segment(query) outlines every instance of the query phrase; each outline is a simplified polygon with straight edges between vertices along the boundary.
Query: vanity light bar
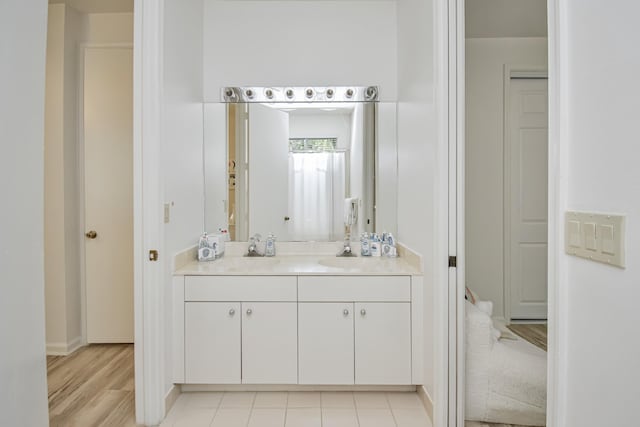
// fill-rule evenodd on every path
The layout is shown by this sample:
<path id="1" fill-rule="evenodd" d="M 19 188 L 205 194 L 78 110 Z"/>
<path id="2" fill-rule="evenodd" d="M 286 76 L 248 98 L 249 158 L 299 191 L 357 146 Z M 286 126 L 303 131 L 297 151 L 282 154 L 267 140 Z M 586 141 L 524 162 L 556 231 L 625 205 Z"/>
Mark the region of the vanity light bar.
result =
<path id="1" fill-rule="evenodd" d="M 349 86 L 327 87 L 252 87 L 223 87 L 221 90 L 221 101 L 225 103 L 282 103 L 335 102 L 378 102 L 378 86 Z"/>

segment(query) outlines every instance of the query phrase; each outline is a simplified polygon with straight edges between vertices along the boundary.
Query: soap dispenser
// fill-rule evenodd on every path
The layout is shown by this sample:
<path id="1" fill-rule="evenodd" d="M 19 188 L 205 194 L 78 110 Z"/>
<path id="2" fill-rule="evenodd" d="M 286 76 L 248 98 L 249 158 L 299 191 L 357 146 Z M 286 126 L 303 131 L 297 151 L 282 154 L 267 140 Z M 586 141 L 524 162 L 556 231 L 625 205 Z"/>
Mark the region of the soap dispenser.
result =
<path id="1" fill-rule="evenodd" d="M 272 257 L 276 255 L 276 248 L 275 243 L 276 237 L 273 233 L 269 233 L 269 234 L 266 240 L 265 251 L 265 256 L 268 257 Z"/>

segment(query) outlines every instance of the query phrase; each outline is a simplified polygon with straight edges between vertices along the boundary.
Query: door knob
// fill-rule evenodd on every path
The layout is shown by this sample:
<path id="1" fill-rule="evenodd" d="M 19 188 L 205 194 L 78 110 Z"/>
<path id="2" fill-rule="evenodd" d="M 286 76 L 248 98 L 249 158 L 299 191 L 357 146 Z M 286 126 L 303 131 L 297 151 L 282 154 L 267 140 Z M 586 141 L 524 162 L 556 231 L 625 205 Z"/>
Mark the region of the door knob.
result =
<path id="1" fill-rule="evenodd" d="M 251 315 L 252 313 L 252 309 L 247 309 L 246 313 L 247 315 Z"/>
<path id="2" fill-rule="evenodd" d="M 289 221 L 290 219 L 290 217 L 289 216 L 285 216 L 284 219 L 285 221 Z"/>
<path id="3" fill-rule="evenodd" d="M 97 232 L 93 230 L 91 230 L 86 233 L 85 234 L 86 237 L 90 239 L 95 239 L 97 236 Z"/>
<path id="4" fill-rule="evenodd" d="M 348 309 L 344 309 L 343 311 L 343 315 L 346 316 L 350 315 L 349 314 L 349 310 Z"/>
<path id="5" fill-rule="evenodd" d="M 364 316 L 366 315 L 366 310 L 364 309 L 363 308 L 360 312 L 361 315 Z"/>
<path id="6" fill-rule="evenodd" d="M 235 310 L 233 308 L 229 310 L 229 315 L 232 316 L 235 314 Z"/>

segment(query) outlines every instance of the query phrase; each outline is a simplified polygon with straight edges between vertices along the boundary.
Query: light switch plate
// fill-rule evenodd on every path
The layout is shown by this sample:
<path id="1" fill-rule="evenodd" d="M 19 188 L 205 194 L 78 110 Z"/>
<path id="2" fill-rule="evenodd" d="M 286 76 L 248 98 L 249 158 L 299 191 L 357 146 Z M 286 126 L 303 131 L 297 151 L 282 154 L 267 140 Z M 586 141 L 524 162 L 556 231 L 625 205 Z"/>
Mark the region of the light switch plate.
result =
<path id="1" fill-rule="evenodd" d="M 625 215 L 569 211 L 565 215 L 565 249 L 566 253 L 607 264 L 625 268 Z"/>

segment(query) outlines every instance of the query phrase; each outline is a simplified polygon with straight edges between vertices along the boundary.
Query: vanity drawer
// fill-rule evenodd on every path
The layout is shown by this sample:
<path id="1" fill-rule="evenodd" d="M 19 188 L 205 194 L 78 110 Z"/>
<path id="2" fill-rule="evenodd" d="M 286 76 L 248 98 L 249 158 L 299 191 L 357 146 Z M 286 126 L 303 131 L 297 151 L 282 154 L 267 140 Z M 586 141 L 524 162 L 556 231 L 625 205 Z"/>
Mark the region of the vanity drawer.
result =
<path id="1" fill-rule="evenodd" d="M 185 301 L 285 301 L 297 301 L 297 276 L 185 276 Z"/>
<path id="2" fill-rule="evenodd" d="M 344 302 L 348 301 L 389 302 L 411 302 L 411 276 L 299 276 L 298 281 L 298 300 L 310 302 Z"/>

